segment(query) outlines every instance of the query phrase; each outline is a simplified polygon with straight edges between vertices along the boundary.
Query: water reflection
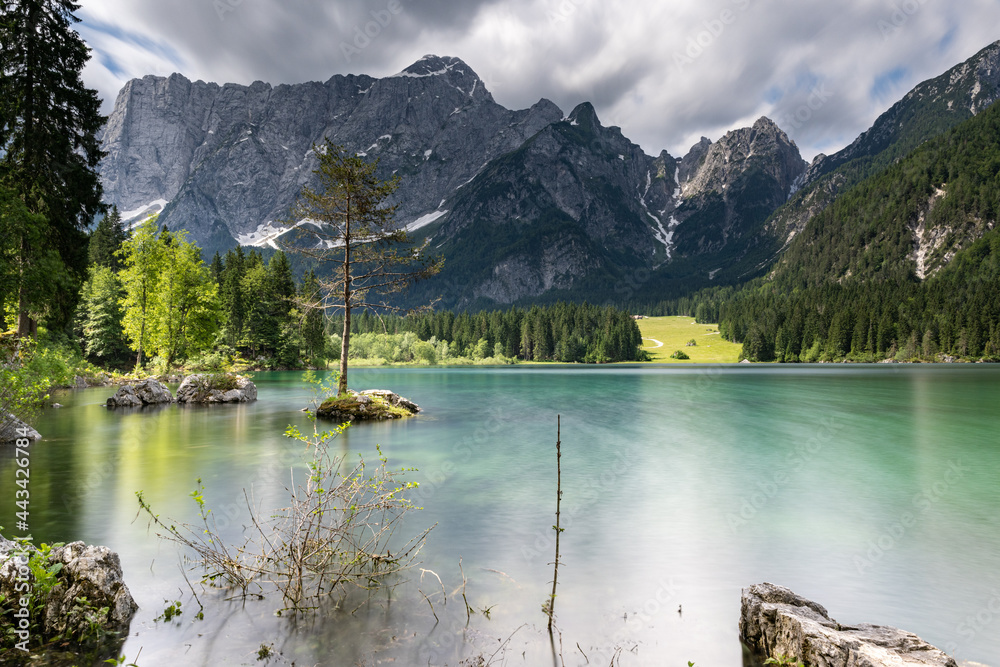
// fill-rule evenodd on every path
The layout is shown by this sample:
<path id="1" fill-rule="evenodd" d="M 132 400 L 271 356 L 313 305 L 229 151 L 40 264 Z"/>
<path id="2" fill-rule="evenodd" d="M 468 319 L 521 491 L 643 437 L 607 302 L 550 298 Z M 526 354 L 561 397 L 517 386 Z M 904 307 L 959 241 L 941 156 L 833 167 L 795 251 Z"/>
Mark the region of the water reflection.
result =
<path id="1" fill-rule="evenodd" d="M 108 390 L 85 390 L 58 398 L 65 408 L 46 413 L 39 427 L 46 439 L 33 448 L 32 529 L 39 540 L 83 539 L 119 550 L 130 587 L 142 607 L 124 651 L 147 665 L 254 663 L 260 644 L 272 644 L 283 660 L 303 664 L 458 664 L 462 658 L 501 650 L 509 664 L 546 664 L 553 659 L 540 608 L 551 582 L 555 414 L 563 416 L 563 555 L 557 611 L 562 653 L 569 664 L 696 664 L 738 665 L 741 657 L 736 638 L 740 588 L 765 580 L 785 585 L 824 604 L 841 622 L 874 622 L 901 626 L 968 659 L 1000 665 L 1000 623 L 968 625 L 1000 586 L 1000 494 L 995 483 L 1000 457 L 995 441 L 1000 372 L 991 368 L 751 367 L 426 369 L 365 371 L 362 378 L 372 387 L 389 387 L 421 404 L 425 412 L 410 421 L 353 427 L 335 444 L 346 457 L 373 456 L 379 443 L 394 467 L 417 467 L 415 502 L 424 508 L 406 523 L 412 532 L 434 524 L 421 565 L 441 576 L 449 597 L 432 612 L 420 593 L 419 571 L 399 582 L 398 594 L 357 610 L 329 609 L 308 621 L 274 617 L 276 603 L 231 601 L 221 590 L 198 593 L 206 607 L 206 621 L 192 622 L 195 604 L 180 573 L 181 556 L 135 519 L 135 491 L 142 490 L 157 512 L 184 522 L 197 518 L 189 495 L 200 477 L 227 537 L 239 539 L 248 520 L 243 489 L 263 508 L 285 506 L 288 486 L 302 474 L 300 445 L 281 435 L 288 425 L 312 429 L 301 409 L 312 397 L 296 373 L 257 374 L 261 401 L 231 406 L 167 406 L 150 412 L 110 412 L 101 405 Z M 154 621 L 168 600 L 182 599 L 185 613 L 172 624 Z M 0 481 L 10 489 L 11 458 L 0 450 Z M 465 571 L 469 618 L 460 595 L 459 557 Z M 0 525 L 11 525 L 12 509 L 0 502 Z"/>

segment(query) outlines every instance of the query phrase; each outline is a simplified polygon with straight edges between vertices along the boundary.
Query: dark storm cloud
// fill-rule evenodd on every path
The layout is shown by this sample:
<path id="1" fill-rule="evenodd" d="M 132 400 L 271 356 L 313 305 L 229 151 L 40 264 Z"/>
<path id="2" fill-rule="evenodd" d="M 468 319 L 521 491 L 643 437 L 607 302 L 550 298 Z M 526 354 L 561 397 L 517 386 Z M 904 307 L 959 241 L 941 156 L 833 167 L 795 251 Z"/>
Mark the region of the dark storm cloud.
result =
<path id="1" fill-rule="evenodd" d="M 807 158 L 845 146 L 913 85 L 943 72 L 1000 37 L 1000 1 L 984 0 L 946 3 L 942 0 L 857 0 L 788 2 L 781 0 L 379 0 L 327 3 L 302 0 L 83 0 L 81 33 L 96 52 L 85 78 L 105 98 L 108 111 L 120 86 L 131 77 L 178 71 L 193 79 L 243 83 L 261 80 L 276 83 L 324 80 L 337 73 L 393 74 L 428 53 L 460 57 L 479 73 L 500 104 L 521 109 L 546 96 L 568 112 L 582 101 L 592 101 L 604 123 L 622 126 L 623 133 L 653 155 L 664 148 L 680 155 L 703 134 L 715 140 L 725 132 L 767 114 L 791 135 Z"/>

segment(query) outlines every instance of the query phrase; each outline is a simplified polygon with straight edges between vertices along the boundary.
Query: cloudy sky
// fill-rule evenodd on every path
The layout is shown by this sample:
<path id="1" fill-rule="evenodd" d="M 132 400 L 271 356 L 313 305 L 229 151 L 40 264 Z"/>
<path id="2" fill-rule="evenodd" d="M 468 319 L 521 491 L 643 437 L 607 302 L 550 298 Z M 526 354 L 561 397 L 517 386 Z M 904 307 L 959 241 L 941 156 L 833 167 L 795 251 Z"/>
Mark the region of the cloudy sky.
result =
<path id="1" fill-rule="evenodd" d="M 336 0 L 82 0 L 77 29 L 95 52 L 84 79 L 104 97 L 107 114 L 119 89 L 131 77 L 179 72 L 192 79 L 249 84 L 257 79 L 275 84 L 327 79 L 341 73 L 393 74 L 429 53 L 461 57 L 480 75 L 498 102 L 510 108 L 525 108 L 544 96 L 568 112 L 581 101 L 592 101 L 604 125 L 617 125 L 650 155 L 665 149 L 680 156 L 703 135 L 715 140 L 727 130 L 751 124 L 761 114 L 773 118 L 795 140 L 805 158 L 843 148 L 915 84 L 944 72 L 1000 38 L 1000 0 Z"/>

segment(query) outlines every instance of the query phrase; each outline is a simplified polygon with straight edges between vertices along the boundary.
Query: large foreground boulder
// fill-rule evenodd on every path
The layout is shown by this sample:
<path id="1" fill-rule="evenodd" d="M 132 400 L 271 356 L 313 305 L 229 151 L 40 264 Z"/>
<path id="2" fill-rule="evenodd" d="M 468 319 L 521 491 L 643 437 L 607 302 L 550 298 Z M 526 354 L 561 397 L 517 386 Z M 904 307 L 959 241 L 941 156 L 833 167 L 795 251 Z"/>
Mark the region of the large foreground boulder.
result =
<path id="1" fill-rule="evenodd" d="M 177 403 L 240 403 L 257 401 L 257 389 L 254 383 L 247 378 L 241 376 L 229 374 L 195 374 L 185 378 L 177 390 Z"/>
<path id="2" fill-rule="evenodd" d="M 743 590 L 739 625 L 741 640 L 756 657 L 762 659 L 786 656 L 802 662 L 808 667 L 901 667 L 912 666 L 957 667 L 955 660 L 913 634 L 896 628 L 868 624 L 842 625 L 831 619 L 823 606 L 800 596 L 786 588 L 764 582 Z"/>
<path id="3" fill-rule="evenodd" d="M 18 439 L 25 438 L 33 441 L 41 439 L 42 436 L 34 429 L 13 415 L 8 413 L 5 419 L 0 412 L 0 444 L 15 443 Z"/>
<path id="4" fill-rule="evenodd" d="M 33 619 L 45 641 L 57 636 L 74 641 L 91 640 L 95 638 L 95 626 L 103 636 L 111 632 L 123 640 L 127 635 L 132 618 L 138 608 L 123 579 L 119 555 L 104 546 L 90 546 L 80 542 L 75 542 L 52 549 L 43 565 L 48 569 L 61 564 L 40 618 Z M 12 602 L 20 599 L 21 595 L 15 589 L 26 570 L 17 563 L 18 545 L 0 536 L 0 596 L 6 596 L 6 602 L 0 604 L 13 609 Z M 27 558 L 42 553 L 29 544 Z"/>
<path id="5" fill-rule="evenodd" d="M 122 385 L 115 394 L 106 401 L 109 408 L 129 407 L 140 407 L 146 405 L 153 405 L 171 403 L 174 399 L 167 387 L 155 379 L 146 379 L 134 385 Z"/>
<path id="6" fill-rule="evenodd" d="M 317 409 L 316 417 L 342 422 L 390 420 L 404 418 L 415 414 L 421 410 L 417 404 L 388 390 L 368 390 L 360 392 L 349 391 L 347 396 L 336 397 L 328 399 Z"/>

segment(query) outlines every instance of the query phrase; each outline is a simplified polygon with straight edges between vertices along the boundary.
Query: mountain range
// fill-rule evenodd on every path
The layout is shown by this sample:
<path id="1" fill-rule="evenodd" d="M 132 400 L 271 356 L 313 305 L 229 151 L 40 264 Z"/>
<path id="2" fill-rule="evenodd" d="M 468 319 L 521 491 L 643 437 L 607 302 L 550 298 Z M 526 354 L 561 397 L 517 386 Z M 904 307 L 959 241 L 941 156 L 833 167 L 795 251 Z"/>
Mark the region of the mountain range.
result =
<path id="1" fill-rule="evenodd" d="M 807 164 L 785 132 L 765 117 L 714 142 L 704 138 L 683 156 L 647 155 L 616 127 L 603 127 L 591 103 L 580 104 L 567 115 L 545 98 L 526 110 L 511 111 L 497 104 L 481 79 L 459 58 L 427 56 L 394 76 L 377 79 L 363 75 L 335 76 L 324 83 L 224 85 L 190 81 L 178 74 L 131 80 L 121 91 L 101 137 L 107 156 L 100 168 L 107 203 L 117 205 L 126 219 L 138 220 L 155 211 L 170 229 L 184 229 L 210 254 L 239 244 L 266 247 L 280 246 L 290 205 L 317 165 L 311 146 L 326 137 L 360 155 L 379 160 L 380 176 L 399 175 L 397 220 L 447 259 L 443 273 L 414 290 L 413 301 L 440 297 L 442 306 L 475 309 L 513 303 L 585 298 L 594 301 L 640 302 L 680 295 L 712 284 L 737 284 L 766 273 L 795 246 L 810 223 L 845 191 L 880 173 L 929 139 L 982 112 L 1000 96 L 1000 41 L 937 78 L 918 85 L 846 149 Z M 913 221 L 914 271 L 925 275 L 942 264 L 918 266 L 921 244 L 931 244 L 938 258 L 947 258 L 977 238 L 975 233 L 952 239 L 953 248 L 938 252 L 949 238 Z"/>

